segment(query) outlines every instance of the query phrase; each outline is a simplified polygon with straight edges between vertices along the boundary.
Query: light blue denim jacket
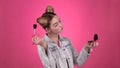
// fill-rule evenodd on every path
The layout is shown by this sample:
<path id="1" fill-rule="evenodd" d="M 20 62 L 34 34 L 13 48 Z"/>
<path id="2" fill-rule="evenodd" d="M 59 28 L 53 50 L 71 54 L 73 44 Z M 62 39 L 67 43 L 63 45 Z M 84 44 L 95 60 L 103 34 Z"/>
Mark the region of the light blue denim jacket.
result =
<path id="1" fill-rule="evenodd" d="M 43 64 L 44 68 L 74 68 L 74 64 L 79 65 L 77 66 L 82 66 L 88 57 L 90 55 L 85 51 L 84 47 L 81 51 L 80 54 L 77 53 L 72 45 L 72 43 L 66 38 L 60 36 L 60 41 L 59 39 L 60 45 L 60 47 L 58 47 L 58 45 L 51 40 L 46 34 L 43 39 L 47 44 L 48 46 L 48 54 L 47 56 L 45 50 L 42 46 L 38 45 L 37 46 L 39 55 Z"/>

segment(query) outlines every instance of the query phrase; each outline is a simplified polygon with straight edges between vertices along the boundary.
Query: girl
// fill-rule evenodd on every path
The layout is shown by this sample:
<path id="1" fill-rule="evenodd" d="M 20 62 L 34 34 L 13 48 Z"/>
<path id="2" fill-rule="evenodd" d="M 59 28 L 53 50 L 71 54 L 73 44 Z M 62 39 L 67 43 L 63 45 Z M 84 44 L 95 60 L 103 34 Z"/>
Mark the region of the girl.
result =
<path id="1" fill-rule="evenodd" d="M 46 33 L 43 39 L 42 39 L 38 36 L 37 35 L 32 38 L 32 42 L 36 44 L 37 46 L 39 55 L 44 66 L 44 68 L 73 68 L 74 66 L 74 64 L 81 66 L 85 62 L 88 57 L 90 53 L 91 48 L 95 47 L 97 45 L 93 44 L 97 42 L 86 43 L 84 47 L 82 49 L 79 55 L 78 53 L 77 53 L 74 48 L 70 40 L 64 37 L 62 37 L 59 35 L 60 33 L 63 29 L 62 24 L 58 16 L 54 13 L 54 9 L 50 6 L 49 5 L 46 9 L 45 13 L 43 14 L 42 15 L 42 16 L 37 19 L 37 21 L 46 31 Z"/>

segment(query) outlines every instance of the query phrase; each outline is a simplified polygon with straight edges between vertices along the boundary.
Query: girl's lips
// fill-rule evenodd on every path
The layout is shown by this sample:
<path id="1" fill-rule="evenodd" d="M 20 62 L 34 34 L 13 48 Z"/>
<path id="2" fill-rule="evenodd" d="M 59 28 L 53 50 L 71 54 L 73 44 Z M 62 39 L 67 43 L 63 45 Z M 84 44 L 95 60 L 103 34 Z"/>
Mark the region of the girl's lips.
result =
<path id="1" fill-rule="evenodd" d="M 61 30 L 62 32 L 63 28 L 62 26 L 60 30 Z"/>

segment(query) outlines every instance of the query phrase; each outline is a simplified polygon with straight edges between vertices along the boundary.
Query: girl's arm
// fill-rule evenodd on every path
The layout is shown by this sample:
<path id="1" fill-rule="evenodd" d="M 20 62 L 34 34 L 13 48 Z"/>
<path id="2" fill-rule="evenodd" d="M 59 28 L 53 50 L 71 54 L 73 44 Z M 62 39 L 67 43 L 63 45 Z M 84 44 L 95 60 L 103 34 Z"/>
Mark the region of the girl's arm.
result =
<path id="1" fill-rule="evenodd" d="M 38 53 L 42 62 L 44 66 L 44 68 L 51 68 L 50 62 L 48 56 L 48 51 L 46 55 L 46 51 L 41 45 L 37 45 Z M 48 49 L 47 48 L 47 50 L 48 50 Z"/>
<path id="2" fill-rule="evenodd" d="M 49 53 L 48 48 L 48 44 L 42 40 L 41 40 L 39 36 L 34 36 L 32 39 L 33 43 L 35 43 L 37 45 L 38 53 L 44 66 L 44 68 L 51 68 L 50 62 L 48 57 Z"/>
<path id="3" fill-rule="evenodd" d="M 72 45 L 71 41 L 70 44 L 71 42 L 71 49 L 73 57 L 73 60 L 74 64 L 79 65 L 77 66 L 82 66 L 85 62 L 89 56 L 89 53 L 86 51 L 89 51 L 91 49 L 87 50 L 86 49 L 84 46 L 80 53 L 79 55 Z M 89 44 L 84 45 L 87 46 Z"/>

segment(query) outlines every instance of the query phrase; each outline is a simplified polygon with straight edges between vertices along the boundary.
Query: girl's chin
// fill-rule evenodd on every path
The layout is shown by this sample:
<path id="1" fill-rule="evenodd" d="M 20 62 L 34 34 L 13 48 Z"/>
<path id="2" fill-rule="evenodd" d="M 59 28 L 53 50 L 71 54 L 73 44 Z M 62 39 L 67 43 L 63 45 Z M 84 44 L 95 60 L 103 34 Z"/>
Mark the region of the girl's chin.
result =
<path id="1" fill-rule="evenodd" d="M 57 30 L 58 31 L 54 33 L 58 34 L 61 33 L 63 30 L 64 29 L 61 29 Z"/>
<path id="2" fill-rule="evenodd" d="M 60 31 L 56 32 L 56 34 L 58 34 L 62 32 L 63 31 Z"/>
<path id="3" fill-rule="evenodd" d="M 60 33 L 64 30 L 62 29 L 58 32 Z"/>

